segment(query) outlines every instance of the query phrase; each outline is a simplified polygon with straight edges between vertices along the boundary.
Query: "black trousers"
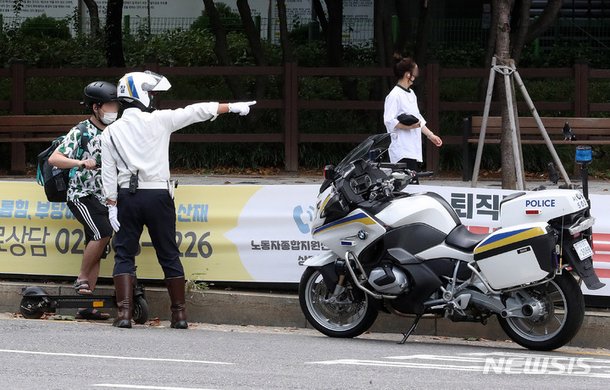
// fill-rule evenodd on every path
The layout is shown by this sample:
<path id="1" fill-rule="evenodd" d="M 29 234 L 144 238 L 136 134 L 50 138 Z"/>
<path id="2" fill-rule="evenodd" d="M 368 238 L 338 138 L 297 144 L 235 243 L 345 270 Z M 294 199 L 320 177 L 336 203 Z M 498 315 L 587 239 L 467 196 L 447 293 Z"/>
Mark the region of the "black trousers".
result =
<path id="1" fill-rule="evenodd" d="M 176 241 L 176 217 L 174 201 L 170 196 L 168 191 L 164 189 L 140 189 L 134 194 L 129 193 L 128 189 L 119 189 L 117 206 L 119 221 L 121 225 L 119 230 L 115 235 L 114 243 L 115 251 L 115 262 L 113 275 L 126 274 L 135 275 L 135 257 L 139 249 L 139 242 L 144 226 L 147 226 L 158 261 L 162 268 L 166 279 L 184 276 L 184 270 L 179 257 L 179 251 Z"/>

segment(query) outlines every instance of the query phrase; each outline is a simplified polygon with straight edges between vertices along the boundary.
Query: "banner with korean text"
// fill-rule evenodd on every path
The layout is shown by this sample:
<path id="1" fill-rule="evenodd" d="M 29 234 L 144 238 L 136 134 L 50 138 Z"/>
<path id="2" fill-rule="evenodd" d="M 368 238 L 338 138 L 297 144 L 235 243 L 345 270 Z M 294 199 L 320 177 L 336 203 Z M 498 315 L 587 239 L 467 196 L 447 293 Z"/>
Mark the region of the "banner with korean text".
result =
<path id="1" fill-rule="evenodd" d="M 321 244 L 310 237 L 308 224 L 313 216 L 313 206 L 317 193 L 317 186 L 290 185 L 274 186 L 239 185 L 223 186 L 187 186 L 178 186 L 175 195 L 177 226 L 176 236 L 187 278 L 201 280 L 275 282 L 294 282 L 299 280 L 302 270 L 299 263 L 323 250 Z M 0 274 L 47 275 L 74 276 L 78 274 L 85 245 L 82 226 L 73 216 L 66 204 L 48 202 L 41 187 L 31 182 L 6 182 L 0 182 Z M 145 279 L 163 279 L 149 235 L 145 229 L 140 243 L 141 249 L 136 261 L 138 277 Z M 114 252 L 101 262 L 101 276 L 112 276 Z"/>
<path id="2" fill-rule="evenodd" d="M 311 223 L 313 219 L 315 203 L 319 187 L 314 185 L 187 185 L 176 189 L 177 238 L 187 278 L 195 280 L 249 282 L 298 282 L 303 271 L 302 263 L 308 258 L 325 250 L 324 246 L 311 238 Z M 76 221 L 65 204 L 47 202 L 41 187 L 31 182 L 6 182 L 0 182 L 0 274 L 74 276 L 78 273 L 84 247 L 84 236 L 81 225 Z M 456 211 L 464 224 L 473 232 L 485 233 L 499 227 L 499 206 L 502 199 L 515 191 L 497 189 L 427 186 L 407 186 L 409 192 L 436 192 L 445 198 Z M 585 294 L 610 296 L 610 217 L 610 196 L 592 194 L 592 214 L 596 219 L 593 238 L 594 264 L 597 273 L 608 286 L 599 291 L 589 291 L 583 286 Z M 141 240 L 141 251 L 136 260 L 138 276 L 144 279 L 161 279 L 163 275 L 146 229 Z M 101 276 L 111 276 L 114 252 L 102 261 Z"/>

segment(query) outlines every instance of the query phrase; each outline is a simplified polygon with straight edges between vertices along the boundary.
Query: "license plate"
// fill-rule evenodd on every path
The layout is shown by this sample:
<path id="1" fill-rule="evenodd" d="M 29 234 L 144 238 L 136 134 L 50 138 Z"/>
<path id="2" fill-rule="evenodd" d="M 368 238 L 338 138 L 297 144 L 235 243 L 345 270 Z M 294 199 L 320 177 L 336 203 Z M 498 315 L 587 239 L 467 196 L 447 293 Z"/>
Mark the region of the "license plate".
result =
<path id="1" fill-rule="evenodd" d="M 580 260 L 583 261 L 587 259 L 588 258 L 593 256 L 593 252 L 591 246 L 590 248 L 589 242 L 585 239 L 582 240 L 577 242 L 573 244 L 573 246 Z"/>

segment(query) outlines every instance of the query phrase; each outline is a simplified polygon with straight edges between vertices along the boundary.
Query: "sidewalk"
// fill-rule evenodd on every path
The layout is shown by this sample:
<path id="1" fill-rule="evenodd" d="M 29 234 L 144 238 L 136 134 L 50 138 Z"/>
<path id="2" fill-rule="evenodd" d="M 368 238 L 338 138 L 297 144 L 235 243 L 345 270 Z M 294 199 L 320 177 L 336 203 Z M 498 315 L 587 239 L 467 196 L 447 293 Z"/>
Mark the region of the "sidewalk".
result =
<path id="1" fill-rule="evenodd" d="M 177 179 L 180 185 L 193 185 L 197 184 L 210 185 L 292 185 L 296 184 L 317 185 L 321 185 L 323 181 L 322 172 L 318 175 L 304 175 L 285 173 L 267 176 L 263 175 L 172 175 L 172 178 Z M 440 186 L 471 187 L 472 181 L 465 182 L 458 178 L 444 178 L 431 177 L 419 179 L 422 185 Z M 610 195 L 610 180 L 589 180 L 588 186 L 590 194 L 600 194 Z M 547 189 L 558 189 L 564 183 L 561 181 L 557 184 L 553 184 L 541 177 L 539 180 L 532 180 L 526 181 L 526 190 L 540 189 L 542 185 Z M 479 188 L 502 189 L 501 179 L 488 179 L 482 178 L 478 180 L 477 187 Z M 572 179 L 572 184 L 581 189 L 581 184 L 580 180 Z"/>
<path id="2" fill-rule="evenodd" d="M 273 175 L 230 175 L 208 174 L 180 174 L 172 173 L 172 179 L 178 180 L 180 185 L 297 185 L 301 184 L 310 185 L 321 185 L 323 181 L 322 172 L 318 174 L 309 174 L 283 172 Z M 472 181 L 463 181 L 459 178 L 433 177 L 419 179 L 422 185 L 440 186 L 471 187 Z M 610 195 L 610 180 L 589 179 L 589 193 Z M 543 177 L 536 180 L 526 179 L 526 190 L 540 189 L 541 185 L 548 189 L 557 189 L 564 183 L 561 179 L 558 184 L 553 184 Z M 490 179 L 483 177 L 477 181 L 477 188 L 502 189 L 501 179 Z M 34 177 L 18 176 L 0 176 L 0 181 L 35 181 Z M 581 186 L 580 179 L 571 178 L 573 184 L 580 190 Z"/>

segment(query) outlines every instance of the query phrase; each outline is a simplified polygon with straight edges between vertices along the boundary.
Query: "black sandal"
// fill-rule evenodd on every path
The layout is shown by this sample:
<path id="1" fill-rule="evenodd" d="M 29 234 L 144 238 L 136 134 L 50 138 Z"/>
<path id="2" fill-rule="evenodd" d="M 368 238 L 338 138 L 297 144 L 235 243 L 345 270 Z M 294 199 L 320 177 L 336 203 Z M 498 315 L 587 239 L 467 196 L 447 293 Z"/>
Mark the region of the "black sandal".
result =
<path id="1" fill-rule="evenodd" d="M 80 294 L 85 295 L 89 295 L 93 293 L 91 289 L 90 288 L 88 280 L 76 280 L 73 286 L 77 293 Z"/>

